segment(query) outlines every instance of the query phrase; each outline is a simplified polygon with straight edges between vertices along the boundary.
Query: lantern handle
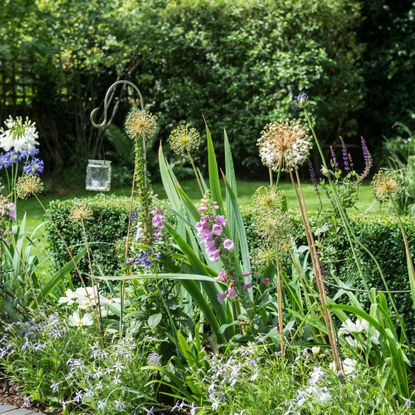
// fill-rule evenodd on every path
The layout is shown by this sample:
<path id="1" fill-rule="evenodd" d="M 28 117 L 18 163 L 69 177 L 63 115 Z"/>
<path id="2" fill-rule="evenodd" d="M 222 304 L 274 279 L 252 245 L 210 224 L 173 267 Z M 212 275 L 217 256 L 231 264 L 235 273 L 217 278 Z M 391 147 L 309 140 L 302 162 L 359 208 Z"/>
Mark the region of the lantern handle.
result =
<path id="1" fill-rule="evenodd" d="M 90 120 L 93 126 L 97 128 L 101 128 L 110 125 L 115 115 L 118 108 L 119 102 L 118 98 L 113 110 L 110 118 L 108 121 L 108 110 L 111 103 L 113 99 L 115 94 L 115 90 L 118 85 L 124 85 L 131 86 L 137 94 L 139 98 L 141 110 L 145 109 L 142 95 L 138 87 L 133 83 L 129 81 L 125 80 L 118 80 L 111 85 L 108 89 L 105 95 L 104 101 L 103 116 L 103 121 L 100 123 L 96 122 L 95 119 L 97 113 L 100 109 L 99 107 L 92 110 L 90 114 Z"/>

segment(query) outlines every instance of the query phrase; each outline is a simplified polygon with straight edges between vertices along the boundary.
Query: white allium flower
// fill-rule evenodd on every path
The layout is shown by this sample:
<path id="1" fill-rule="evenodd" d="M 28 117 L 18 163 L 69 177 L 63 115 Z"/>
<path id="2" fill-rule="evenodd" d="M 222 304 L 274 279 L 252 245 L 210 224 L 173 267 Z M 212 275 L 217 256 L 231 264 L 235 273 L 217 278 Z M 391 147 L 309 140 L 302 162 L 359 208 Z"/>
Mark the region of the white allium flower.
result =
<path id="1" fill-rule="evenodd" d="M 77 310 L 69 317 L 69 322 L 68 320 L 69 325 L 77 327 L 89 326 L 93 325 L 93 317 L 92 313 L 86 313 L 82 318 Z"/>
<path id="2" fill-rule="evenodd" d="M 10 116 L 5 122 L 6 128 L 0 128 L 0 148 L 7 152 L 13 149 L 17 152 L 20 152 L 24 150 L 29 152 L 34 150 L 39 143 L 36 141 L 38 138 L 38 134 L 34 122 L 31 122 L 27 117 L 24 122 L 21 116 L 14 119 Z"/>
<path id="3" fill-rule="evenodd" d="M 274 171 L 278 171 L 280 168 L 284 171 L 290 172 L 300 166 L 307 158 L 310 152 L 312 145 L 308 136 L 304 128 L 296 121 L 288 121 L 279 123 L 274 122 L 267 124 L 261 134 L 260 138 L 258 139 L 259 153 L 262 163 L 267 167 Z"/>

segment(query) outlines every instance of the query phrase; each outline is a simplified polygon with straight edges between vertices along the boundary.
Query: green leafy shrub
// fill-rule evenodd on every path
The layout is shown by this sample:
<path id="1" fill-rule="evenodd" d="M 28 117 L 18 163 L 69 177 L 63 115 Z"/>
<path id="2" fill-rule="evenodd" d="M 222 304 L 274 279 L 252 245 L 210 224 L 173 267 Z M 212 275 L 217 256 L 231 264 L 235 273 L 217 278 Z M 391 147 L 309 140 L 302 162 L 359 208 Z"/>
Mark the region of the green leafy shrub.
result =
<path id="1" fill-rule="evenodd" d="M 99 195 L 88 200 L 88 206 L 92 212 L 92 219 L 85 223 L 86 236 L 91 254 L 94 272 L 100 275 L 114 275 L 119 269 L 119 263 L 117 245 L 127 234 L 130 198 L 111 197 Z M 80 202 L 76 199 L 61 201 L 55 201 L 50 204 L 48 210 L 50 219 L 47 223 L 48 240 L 51 252 L 57 264 L 61 265 L 71 260 L 64 243 L 68 246 L 74 256 L 85 246 L 85 238 L 82 233 L 82 222 L 70 221 L 70 212 L 73 206 Z M 79 265 L 80 270 L 85 273 L 89 273 L 88 260 L 86 256 Z"/>
<path id="2" fill-rule="evenodd" d="M 120 262 L 114 244 L 127 235 L 129 198 L 120 198 L 108 196 L 98 196 L 89 200 L 88 204 L 93 212 L 93 220 L 86 224 L 87 237 L 91 248 L 93 263 L 100 265 L 100 269 L 94 268 L 97 273 L 111 276 L 119 270 Z M 378 260 L 386 276 L 391 290 L 408 290 L 409 288 L 404 247 L 397 220 L 391 216 L 377 216 L 353 215 L 352 225 L 357 235 L 373 253 Z M 359 281 L 358 272 L 346 237 L 339 227 L 335 232 L 331 232 L 318 220 L 314 217 L 313 226 L 323 247 L 323 260 L 329 282 L 337 284 L 335 277 L 344 282 L 355 281 L 353 287 L 359 289 L 363 288 Z M 50 216 L 69 246 L 77 253 L 84 243 L 80 223 L 70 222 L 69 217 L 70 208 L 78 201 L 74 200 L 52 202 L 49 209 Z M 58 264 L 66 264 L 70 259 L 62 242 L 54 227 L 49 223 L 47 227 L 49 244 L 54 257 Z M 244 221 L 247 229 L 248 242 L 251 250 L 261 245 L 261 237 L 255 229 L 253 213 L 248 209 L 243 212 Z M 362 266 L 370 286 L 385 290 L 373 263 L 367 255 L 361 253 Z M 410 295 L 405 293 L 393 294 L 400 310 L 408 323 L 414 316 Z M 293 232 L 297 245 L 305 245 L 306 243 L 301 222 L 298 217 L 293 216 Z M 404 221 L 410 245 L 415 256 L 415 225 L 408 216 Z M 83 272 L 88 272 L 88 265 L 85 258 L 80 266 Z M 365 302 L 368 297 L 358 292 L 358 298 Z M 336 292 L 338 288 L 332 287 L 332 293 Z"/>
<path id="3" fill-rule="evenodd" d="M 144 93 L 147 106 L 159 116 L 162 127 L 161 134 L 164 138 L 176 123 L 186 120 L 202 130 L 204 115 L 212 127 L 214 135 L 226 126 L 230 135 L 235 138 L 233 145 L 235 158 L 245 167 L 258 165 L 256 139 L 264 124 L 270 120 L 281 120 L 293 115 L 292 97 L 304 89 L 315 98 L 315 105 L 310 110 L 314 117 L 319 117 L 319 129 L 325 138 L 334 131 L 345 133 L 355 130 L 353 114 L 362 104 L 362 83 L 360 59 L 362 48 L 355 36 L 359 22 L 359 2 L 355 0 L 322 0 L 318 2 L 303 0 L 270 1 L 214 0 L 161 0 L 110 2 L 97 6 L 97 2 L 83 1 L 26 2 L 7 0 L 0 13 L 0 34 L 4 40 L 0 48 L 0 57 L 7 61 L 21 60 L 34 62 L 37 96 L 32 100 L 36 111 L 44 110 L 51 127 L 43 130 L 41 136 L 54 150 L 51 154 L 57 164 L 65 162 L 79 163 L 87 154 L 92 156 L 99 151 L 101 136 L 91 128 L 89 113 L 93 106 L 84 102 L 97 103 L 113 79 L 123 77 L 136 81 Z M 115 122 L 121 125 L 125 108 L 121 106 Z M 61 144 L 64 139 L 69 144 L 64 148 Z"/>

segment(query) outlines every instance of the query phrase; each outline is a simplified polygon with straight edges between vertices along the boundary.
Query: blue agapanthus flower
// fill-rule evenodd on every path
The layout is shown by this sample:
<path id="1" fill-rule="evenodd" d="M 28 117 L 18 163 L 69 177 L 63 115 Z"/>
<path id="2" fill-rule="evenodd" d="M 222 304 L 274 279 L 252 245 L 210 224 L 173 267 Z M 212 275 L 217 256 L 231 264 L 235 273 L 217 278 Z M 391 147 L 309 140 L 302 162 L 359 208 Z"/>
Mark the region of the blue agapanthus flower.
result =
<path id="1" fill-rule="evenodd" d="M 32 175 L 39 175 L 43 173 L 44 167 L 44 161 L 35 157 L 27 162 L 23 167 L 23 171 L 27 174 Z"/>

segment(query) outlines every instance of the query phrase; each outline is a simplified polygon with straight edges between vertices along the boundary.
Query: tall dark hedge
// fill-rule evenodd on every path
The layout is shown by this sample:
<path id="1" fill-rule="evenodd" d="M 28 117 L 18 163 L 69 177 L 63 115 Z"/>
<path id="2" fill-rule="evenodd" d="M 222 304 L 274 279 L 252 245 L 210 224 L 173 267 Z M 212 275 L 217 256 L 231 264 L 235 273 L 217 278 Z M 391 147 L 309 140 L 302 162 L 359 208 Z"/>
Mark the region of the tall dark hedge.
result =
<path id="1" fill-rule="evenodd" d="M 374 146 L 378 147 L 383 137 L 390 137 L 397 134 L 392 127 L 397 121 L 402 122 L 412 129 L 415 129 L 415 101 L 414 97 L 415 73 L 415 1 L 411 0 L 363 0 L 362 5 L 362 24 L 359 33 L 359 40 L 366 44 L 363 60 L 363 74 L 365 81 L 365 104 L 359 116 L 359 123 L 362 132 Z"/>

